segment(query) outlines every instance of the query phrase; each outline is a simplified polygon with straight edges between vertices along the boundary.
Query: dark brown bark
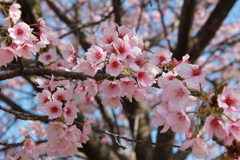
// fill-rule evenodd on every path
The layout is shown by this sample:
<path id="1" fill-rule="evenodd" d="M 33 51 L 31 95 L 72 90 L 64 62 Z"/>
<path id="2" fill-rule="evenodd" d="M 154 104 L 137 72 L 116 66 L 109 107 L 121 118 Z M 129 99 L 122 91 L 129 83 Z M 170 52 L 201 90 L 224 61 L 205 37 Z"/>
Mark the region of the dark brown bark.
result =
<path id="1" fill-rule="evenodd" d="M 122 17 L 123 13 L 122 4 L 122 0 L 112 0 L 112 4 L 114 9 L 114 12 L 113 10 L 115 17 L 114 16 L 115 20 L 115 23 L 119 25 L 119 26 L 122 25 Z"/>
<path id="2" fill-rule="evenodd" d="M 172 148 L 171 147 L 161 146 L 163 147 L 156 146 L 153 151 L 153 155 L 152 160 L 172 160 L 173 158 Z M 170 128 L 166 133 L 160 133 L 160 131 L 161 131 L 163 127 L 160 127 L 158 128 L 157 143 L 162 143 L 173 144 L 174 142 L 174 135 L 175 135 L 171 130 Z"/>
<path id="3" fill-rule="evenodd" d="M 212 39 L 217 31 L 221 25 L 223 21 L 227 16 L 229 12 L 233 6 L 235 4 L 236 0 L 220 0 L 218 4 L 217 4 L 215 8 L 210 15 L 208 19 L 197 34 L 192 40 L 193 44 L 193 48 L 191 49 L 189 53 L 190 57 L 190 61 L 193 62 L 199 57 L 204 49 L 209 43 Z M 183 55 L 186 54 L 185 52 Z"/>
<path id="4" fill-rule="evenodd" d="M 148 112 L 143 103 L 138 102 L 133 99 L 132 103 L 126 98 L 124 98 L 123 101 L 123 108 L 126 115 L 128 119 L 130 124 L 130 128 L 132 133 L 134 138 L 140 140 L 142 140 L 151 141 L 150 128 L 149 121 Z M 152 146 L 148 144 L 141 144 L 137 143 L 135 149 L 136 155 L 136 159 L 139 160 L 144 160 L 151 159 L 152 154 Z M 134 136 L 135 134 L 136 136 L 135 138 Z"/>
<path id="5" fill-rule="evenodd" d="M 197 0 L 185 0 L 182 9 L 180 19 L 180 24 L 179 28 L 177 45 L 174 53 L 173 57 L 179 60 L 183 59 L 182 58 L 182 55 L 184 55 L 189 52 L 188 51 L 190 43 L 190 40 L 189 42 L 191 35 L 191 29 L 193 21 L 195 8 L 197 3 Z"/>

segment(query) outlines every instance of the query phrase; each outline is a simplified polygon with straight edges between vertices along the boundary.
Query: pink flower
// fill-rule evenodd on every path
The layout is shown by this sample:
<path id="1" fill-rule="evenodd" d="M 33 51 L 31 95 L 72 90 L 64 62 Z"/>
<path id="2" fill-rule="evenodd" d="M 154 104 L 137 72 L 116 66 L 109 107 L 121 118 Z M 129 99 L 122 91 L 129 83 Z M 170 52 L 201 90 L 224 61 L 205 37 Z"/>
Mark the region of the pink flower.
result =
<path id="1" fill-rule="evenodd" d="M 229 112 L 236 111 L 240 111 L 240 102 L 239 98 L 240 94 L 232 90 L 234 89 L 230 86 L 225 86 L 221 94 L 219 94 L 217 99 L 219 107 L 224 108 L 224 111 Z"/>
<path id="2" fill-rule="evenodd" d="M 134 79 L 127 76 L 125 77 L 120 79 L 120 83 L 122 88 L 122 92 L 121 95 L 123 96 L 129 93 L 133 93 L 137 87 L 136 87 L 135 83 L 136 85 L 136 81 Z"/>
<path id="3" fill-rule="evenodd" d="M 15 52 L 15 54 L 19 56 L 20 57 L 24 57 L 28 59 L 31 59 L 34 53 L 35 56 L 37 52 L 37 48 L 33 45 L 28 43 L 24 43 L 23 45 L 18 46 Z"/>
<path id="4" fill-rule="evenodd" d="M 33 149 L 35 146 L 35 142 L 30 138 L 29 138 L 25 140 L 23 144 L 25 150 L 29 151 Z"/>
<path id="5" fill-rule="evenodd" d="M 36 39 L 36 37 L 31 33 L 33 29 L 30 28 L 29 25 L 23 22 L 20 22 L 18 23 L 11 28 L 8 29 L 9 34 L 11 38 L 12 38 L 14 43 L 18 44 L 22 44 L 23 43 L 27 40 Z"/>
<path id="6" fill-rule="evenodd" d="M 87 135 L 85 134 L 81 134 L 80 138 L 79 143 L 86 143 L 89 139 Z"/>
<path id="7" fill-rule="evenodd" d="M 40 17 L 37 21 L 37 26 L 41 31 L 45 26 L 46 28 L 46 23 L 43 17 L 41 19 Z"/>
<path id="8" fill-rule="evenodd" d="M 116 96 L 117 97 L 106 97 L 102 102 L 102 104 L 106 106 L 109 105 L 109 107 L 113 109 L 117 109 L 118 107 L 122 108 L 122 103 L 121 105 L 120 97 Z"/>
<path id="9" fill-rule="evenodd" d="M 82 144 L 78 142 L 73 142 L 71 146 L 70 144 L 70 147 L 67 148 L 63 154 L 63 156 L 72 156 L 76 155 L 79 151 L 78 152 L 78 148 L 83 148 Z"/>
<path id="10" fill-rule="evenodd" d="M 75 142 L 79 141 L 80 138 L 82 133 L 76 126 L 77 125 L 71 125 L 73 126 L 69 126 L 69 127 L 65 129 L 65 133 L 64 138 L 69 141 Z"/>
<path id="11" fill-rule="evenodd" d="M 119 58 L 115 57 L 114 53 L 113 55 L 112 53 L 109 60 L 109 62 L 106 66 L 106 73 L 110 74 L 112 76 L 117 76 L 123 71 L 123 67 L 121 61 L 120 63 Z"/>
<path id="12" fill-rule="evenodd" d="M 97 64 L 105 60 L 106 56 L 106 52 L 104 51 L 103 50 L 103 49 L 95 45 L 92 45 L 91 48 L 89 48 L 85 54 L 87 58 L 87 59 L 90 63 Z"/>
<path id="13" fill-rule="evenodd" d="M 164 126 L 164 127 L 161 131 L 161 133 L 165 133 L 170 127 L 170 125 L 168 124 L 166 119 L 169 113 L 168 108 L 167 110 L 168 106 L 166 103 L 162 102 L 161 104 L 156 106 L 153 110 L 152 113 L 153 111 L 153 115 L 152 124 L 159 126 L 165 125 Z"/>
<path id="14" fill-rule="evenodd" d="M 239 141 L 240 141 L 240 119 L 239 119 L 235 121 L 227 121 L 226 125 L 226 129 L 228 137 L 231 135 L 236 139 Z"/>
<path id="15" fill-rule="evenodd" d="M 41 36 L 43 36 L 43 34 L 46 38 L 46 43 L 48 40 L 48 44 L 50 44 L 55 46 L 59 45 L 60 41 L 57 35 L 57 34 L 52 31 L 51 27 L 47 26 L 41 29 L 42 33 L 41 31 Z"/>
<path id="16" fill-rule="evenodd" d="M 46 65 L 47 65 L 52 62 L 58 59 L 56 51 L 52 49 L 51 48 L 48 52 L 44 53 L 39 56 L 39 61 Z"/>
<path id="17" fill-rule="evenodd" d="M 182 63 L 177 66 L 177 72 L 183 79 L 184 77 L 184 81 L 191 85 L 198 84 L 203 82 L 206 76 L 206 72 L 200 70 L 202 69 L 197 65 L 193 65 L 188 63 Z"/>
<path id="18" fill-rule="evenodd" d="M 64 88 L 60 88 L 58 87 L 56 92 L 54 92 L 52 96 L 53 100 L 63 101 L 67 101 L 71 99 L 72 99 L 73 95 L 71 90 L 67 89 L 69 90 L 65 90 Z"/>
<path id="19" fill-rule="evenodd" d="M 87 91 L 89 94 L 89 95 L 93 97 L 97 94 L 98 90 L 98 84 L 96 80 L 88 78 L 88 79 L 83 82 L 84 84 L 85 87 L 86 85 Z"/>
<path id="20" fill-rule="evenodd" d="M 171 127 L 172 131 L 177 133 L 180 134 L 187 133 L 189 130 L 191 123 L 190 119 L 182 109 L 180 113 L 169 113 L 166 120 L 167 120 L 167 122 Z"/>
<path id="21" fill-rule="evenodd" d="M 157 82 L 159 87 L 161 88 L 166 87 L 170 84 L 168 82 L 173 79 L 178 75 L 176 74 L 171 71 L 166 73 L 164 72 L 163 71 L 162 76 L 159 77 Z"/>
<path id="22" fill-rule="evenodd" d="M 89 125 L 95 121 L 95 119 L 93 118 L 88 119 L 85 123 L 84 121 L 83 128 L 83 134 L 87 134 L 85 135 L 89 134 L 90 134 L 90 133 L 92 129 L 91 130 L 91 125 Z"/>
<path id="23" fill-rule="evenodd" d="M 158 50 L 157 48 L 156 54 L 152 54 L 148 56 L 150 57 L 149 61 L 151 64 L 156 65 L 165 64 L 171 61 L 172 53 L 170 51 L 162 49 L 163 48 L 159 48 Z"/>
<path id="24" fill-rule="evenodd" d="M 67 61 L 67 62 L 74 63 L 75 63 L 77 59 L 76 58 L 76 53 L 74 48 L 72 44 L 64 44 L 62 50 L 63 48 L 63 59 Z"/>
<path id="25" fill-rule="evenodd" d="M 35 147 L 32 152 L 33 159 L 34 158 L 38 158 L 39 156 L 40 155 L 46 153 L 47 147 L 48 144 L 46 143 L 42 143 L 39 145 L 35 146 Z"/>
<path id="26" fill-rule="evenodd" d="M 55 118 L 57 118 L 61 116 L 62 114 L 62 102 L 55 100 L 51 101 L 50 101 L 45 104 L 41 109 L 42 112 L 48 116 L 49 116 L 50 119 Z"/>
<path id="27" fill-rule="evenodd" d="M 74 101 L 67 101 L 67 103 L 66 103 L 64 108 L 63 109 L 63 115 L 65 119 L 66 124 L 70 125 L 73 124 L 75 118 L 77 118 L 77 112 L 79 111 L 77 107 L 76 106 L 76 102 Z"/>
<path id="28" fill-rule="evenodd" d="M 105 28 L 107 29 L 104 29 L 102 36 L 101 36 L 99 40 L 98 38 L 98 42 L 100 46 L 103 46 L 112 44 L 113 41 L 118 37 L 118 33 L 114 30 L 110 28 Z"/>
<path id="29" fill-rule="evenodd" d="M 185 86 L 184 86 L 180 80 L 174 79 L 170 81 L 169 80 L 169 85 L 166 87 L 164 89 L 162 93 L 163 97 L 163 100 L 168 102 L 169 106 L 169 110 L 172 112 L 178 112 L 182 109 L 185 110 L 186 106 L 186 104 L 189 100 L 190 90 L 189 92 Z"/>
<path id="30" fill-rule="evenodd" d="M 121 94 L 122 86 L 121 88 L 119 80 L 112 81 L 106 80 L 105 80 L 101 83 L 100 88 L 101 92 L 102 91 L 105 96 L 109 98 L 114 97 L 120 96 Z"/>
<path id="31" fill-rule="evenodd" d="M 128 53 L 131 48 L 130 44 L 126 41 L 123 41 L 123 40 L 119 38 L 117 39 L 113 42 L 113 45 L 117 52 L 117 55 L 116 56 L 121 60 L 125 60 L 125 59 L 128 55 Z"/>
<path id="32" fill-rule="evenodd" d="M 14 58 L 14 50 L 12 48 L 8 47 L 3 47 L 0 51 L 0 66 L 7 66 L 7 63 L 11 62 Z"/>
<path id="33" fill-rule="evenodd" d="M 78 63 L 77 65 L 73 67 L 73 71 L 74 70 L 77 72 L 82 72 L 86 75 L 92 76 L 92 77 L 96 74 L 98 70 L 103 68 L 105 66 L 102 64 L 98 64 L 100 65 L 95 64 L 91 64 L 91 63 L 85 60 L 83 59 L 85 58 L 79 58 L 81 59 L 77 59 L 77 63 Z"/>
<path id="34" fill-rule="evenodd" d="M 134 28 L 132 29 L 129 28 L 124 25 L 120 26 L 116 26 L 118 27 L 119 36 L 120 38 L 124 38 L 125 35 L 128 35 L 130 37 L 134 36 L 136 33 L 135 34 L 135 29 Z"/>
<path id="35" fill-rule="evenodd" d="M 139 87 L 135 89 L 132 95 L 136 101 L 140 102 L 144 101 L 147 95 L 147 90 L 146 92 L 147 88 L 141 87 Z"/>
<path id="36" fill-rule="evenodd" d="M 148 61 L 148 57 L 144 54 L 142 54 L 140 55 L 135 58 L 130 57 L 129 55 L 127 58 L 127 62 L 130 68 L 136 71 L 137 71 L 141 70 L 139 69 L 142 68 L 143 64 L 144 64 Z"/>
<path id="37" fill-rule="evenodd" d="M 50 122 L 50 124 L 46 127 L 45 131 L 46 130 L 47 135 L 48 139 L 51 139 L 52 137 L 56 138 L 60 138 L 59 139 L 63 137 L 65 134 L 65 130 L 67 127 L 68 126 L 61 122 Z"/>
<path id="38" fill-rule="evenodd" d="M 40 77 L 38 77 L 34 80 L 36 80 L 36 82 L 40 85 L 37 87 L 47 89 L 51 89 L 51 91 L 57 87 L 59 83 L 60 82 L 53 81 L 54 77 L 52 74 L 51 80 Z"/>
<path id="39" fill-rule="evenodd" d="M 24 149 L 20 150 L 18 150 L 18 151 L 14 157 L 15 159 L 16 157 L 16 160 L 20 159 L 25 160 L 32 160 L 32 156 L 30 152 Z"/>
<path id="40" fill-rule="evenodd" d="M 204 127 L 205 131 L 208 133 L 209 137 L 209 139 L 213 137 L 214 133 L 215 135 L 215 136 L 221 139 L 224 139 L 227 135 L 225 126 L 221 119 L 213 116 L 211 115 L 209 116 L 208 116 L 205 122 Z"/>
<path id="41" fill-rule="evenodd" d="M 142 68 L 137 72 L 137 73 L 136 75 L 138 84 L 141 86 L 145 87 L 149 87 L 153 84 L 154 80 L 154 74 L 151 72 Z"/>
<path id="42" fill-rule="evenodd" d="M 12 20 L 13 20 L 14 24 L 20 19 L 21 15 L 21 10 L 18 8 L 21 8 L 20 4 L 19 4 L 15 2 L 10 6 L 9 11 L 9 15 Z"/>
<path id="43" fill-rule="evenodd" d="M 190 140 L 186 140 L 180 148 L 180 150 L 185 150 L 190 147 L 192 148 L 192 153 L 196 158 L 200 159 L 205 157 L 209 154 L 209 150 L 207 144 L 206 145 L 206 140 L 198 138 L 194 138 Z"/>

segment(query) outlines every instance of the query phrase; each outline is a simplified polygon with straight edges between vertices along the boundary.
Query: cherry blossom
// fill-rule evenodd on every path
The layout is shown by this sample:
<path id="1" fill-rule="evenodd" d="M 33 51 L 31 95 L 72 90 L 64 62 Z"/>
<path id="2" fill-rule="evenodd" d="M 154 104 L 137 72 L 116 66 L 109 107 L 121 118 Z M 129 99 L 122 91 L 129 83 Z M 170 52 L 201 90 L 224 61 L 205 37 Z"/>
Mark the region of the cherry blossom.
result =
<path id="1" fill-rule="evenodd" d="M 202 69 L 197 65 L 192 65 L 188 63 L 182 63 L 178 65 L 177 69 L 177 73 L 183 78 L 184 78 L 184 81 L 191 85 L 198 84 L 203 82 L 206 76 L 206 72 L 200 70 Z"/>
<path id="2" fill-rule="evenodd" d="M 235 111 L 239 111 L 240 109 L 240 102 L 238 96 L 239 98 L 239 94 L 234 91 L 232 87 L 228 86 L 225 86 L 221 94 L 218 95 L 218 99 L 217 99 L 219 107 L 224 108 L 224 111 L 229 112 Z"/>
<path id="3" fill-rule="evenodd" d="M 135 91 L 136 87 L 136 82 L 133 78 L 125 77 L 120 79 L 120 83 L 122 88 L 122 92 L 121 95 L 123 96 L 127 94 L 132 93 Z"/>
<path id="4" fill-rule="evenodd" d="M 180 113 L 169 113 L 167 117 L 167 122 L 171 127 L 172 131 L 177 132 L 175 133 L 182 134 L 188 132 L 188 131 L 190 127 L 190 123 L 191 125 L 190 119 L 182 109 Z"/>
<path id="5" fill-rule="evenodd" d="M 106 30 L 105 28 L 102 35 L 98 40 L 98 42 L 100 46 L 105 47 L 103 46 L 108 45 L 112 44 L 115 39 L 117 39 L 118 35 L 118 33 L 114 30 L 110 28 L 106 28 Z"/>
<path id="6" fill-rule="evenodd" d="M 152 64 L 157 65 L 161 64 L 165 64 L 169 62 L 170 62 L 172 55 L 172 53 L 170 51 L 159 48 L 158 49 L 156 52 L 156 54 L 153 54 L 149 55 L 150 59 L 149 62 Z"/>
<path id="7" fill-rule="evenodd" d="M 204 125 L 204 129 L 205 129 L 209 136 L 209 139 L 214 137 L 212 136 L 214 135 L 219 138 L 222 139 L 224 139 L 227 135 L 226 128 L 224 124 L 220 118 L 215 117 L 211 115 L 209 116 L 208 116 Z"/>
<path id="8" fill-rule="evenodd" d="M 58 86 L 56 92 L 53 93 L 52 98 L 54 100 L 63 101 L 67 101 L 71 99 L 72 99 L 73 94 L 72 94 L 71 90 L 67 90 L 69 89 L 65 90 L 64 88 L 60 88 Z"/>
<path id="9" fill-rule="evenodd" d="M 79 111 L 77 107 L 76 106 L 76 102 L 74 101 L 67 101 L 64 108 L 63 109 L 63 115 L 65 119 L 66 124 L 70 125 L 73 124 L 74 119 L 77 118 L 77 112 Z"/>
<path id="10" fill-rule="evenodd" d="M 52 119 L 53 118 L 57 118 L 61 116 L 62 114 L 62 102 L 55 100 L 51 101 L 50 101 L 45 104 L 41 109 L 41 111 Z"/>
<path id="11" fill-rule="evenodd" d="M 33 29 L 30 28 L 27 24 L 23 22 L 20 22 L 18 23 L 11 28 L 8 29 L 9 34 L 11 38 L 12 38 L 14 43 L 18 44 L 22 44 L 23 43 L 27 40 L 33 40 L 37 38 L 31 33 Z"/>
<path id="12" fill-rule="evenodd" d="M 25 43 L 23 45 L 19 45 L 15 51 L 15 54 L 19 56 L 20 57 L 24 57 L 28 59 L 31 59 L 33 54 L 36 55 L 37 51 L 38 51 L 36 47 L 34 45 Z"/>
<path id="13" fill-rule="evenodd" d="M 87 91 L 89 94 L 89 95 L 93 97 L 97 94 L 98 90 L 98 82 L 96 80 L 88 78 L 88 79 L 83 82 L 84 84 L 85 87 L 86 85 Z"/>
<path id="14" fill-rule="evenodd" d="M 185 150 L 190 147 L 192 148 L 192 153 L 196 158 L 200 159 L 205 157 L 209 154 L 209 150 L 207 144 L 206 145 L 206 140 L 199 138 L 192 138 L 194 139 L 186 140 L 180 148 L 180 150 Z"/>
<path id="15" fill-rule="evenodd" d="M 101 84 L 99 88 L 103 93 L 105 96 L 109 98 L 114 97 L 122 95 L 121 94 L 122 87 L 120 85 L 120 81 L 118 80 L 113 81 L 105 80 L 101 83 Z"/>
<path id="16" fill-rule="evenodd" d="M 190 93 L 187 89 L 182 83 L 180 80 L 174 79 L 170 81 L 168 86 L 164 88 L 164 90 L 162 94 L 163 96 L 163 100 L 168 102 L 170 111 L 175 111 L 173 112 L 180 111 L 182 109 L 184 110 L 186 108 L 186 104 L 188 100 L 189 102 L 189 97 Z"/>
<path id="17" fill-rule="evenodd" d="M 25 140 L 23 144 L 25 150 L 29 151 L 33 149 L 35 146 L 35 142 L 30 138 L 29 138 Z"/>
<path id="18" fill-rule="evenodd" d="M 52 62 L 56 60 L 57 60 L 58 56 L 57 58 L 57 54 L 55 50 L 51 49 L 47 52 L 45 53 L 44 53 L 39 56 L 39 62 L 40 60 L 43 64 L 47 65 Z"/>
<path id="19" fill-rule="evenodd" d="M 123 40 L 119 38 L 117 38 L 113 43 L 114 50 L 115 48 L 117 52 L 117 57 L 121 60 L 123 60 L 128 56 L 129 52 L 129 51 L 131 48 L 130 44 L 126 41 Z"/>
<path id="20" fill-rule="evenodd" d="M 18 8 L 21 8 L 20 4 L 19 4 L 15 2 L 10 6 L 9 11 L 9 15 L 10 17 L 13 21 L 13 23 L 18 23 L 16 22 L 20 19 L 21 15 L 21 10 Z"/>
<path id="21" fill-rule="evenodd" d="M 109 97 L 105 98 L 102 102 L 103 105 L 109 105 L 109 107 L 113 109 L 117 109 L 118 107 L 122 108 L 122 104 L 120 100 L 120 97 L 116 96 L 117 97 Z"/>
<path id="22" fill-rule="evenodd" d="M 138 84 L 141 86 L 146 87 L 150 87 L 154 82 L 154 74 L 151 72 L 143 68 L 139 70 L 136 75 Z"/>
<path id="23" fill-rule="evenodd" d="M 93 64 L 97 64 L 103 61 L 105 61 L 106 56 L 106 52 L 104 51 L 103 50 L 103 49 L 95 45 L 92 45 L 85 54 L 88 61 Z"/>
<path id="24" fill-rule="evenodd" d="M 11 62 L 14 58 L 14 54 L 15 56 L 14 51 L 12 48 L 8 47 L 3 47 L 0 51 L 0 66 L 7 66 L 7 63 Z"/>
<path id="25" fill-rule="evenodd" d="M 114 53 L 113 55 L 112 53 L 109 60 L 109 64 L 106 65 L 106 73 L 110 74 L 112 76 L 117 76 L 122 72 L 123 68 L 122 63 L 120 62 L 118 57 L 115 57 Z"/>
<path id="26" fill-rule="evenodd" d="M 85 58 L 79 58 L 81 59 L 77 59 L 77 63 L 78 63 L 73 69 L 77 72 L 82 72 L 87 75 L 94 76 L 97 72 L 98 70 L 103 68 L 105 66 L 102 64 L 98 64 L 100 65 L 94 64 L 93 64 L 85 60 L 83 59 Z"/>

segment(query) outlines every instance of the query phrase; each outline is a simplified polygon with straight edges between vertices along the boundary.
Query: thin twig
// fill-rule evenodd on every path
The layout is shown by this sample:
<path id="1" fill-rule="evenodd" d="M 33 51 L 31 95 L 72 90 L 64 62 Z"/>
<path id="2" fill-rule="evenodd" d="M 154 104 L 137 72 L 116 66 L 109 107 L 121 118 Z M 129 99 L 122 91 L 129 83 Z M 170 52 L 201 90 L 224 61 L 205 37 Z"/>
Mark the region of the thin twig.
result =
<path id="1" fill-rule="evenodd" d="M 17 111 L 16 111 L 9 109 L 8 109 L 4 107 L 0 106 L 0 109 L 11 114 L 15 115 L 18 119 L 25 120 L 37 120 L 48 121 L 48 122 L 52 120 L 49 120 L 47 116 L 42 116 L 30 114 Z"/>
<path id="2" fill-rule="evenodd" d="M 96 128 L 92 128 L 92 130 L 97 131 L 95 132 L 101 133 L 114 137 L 126 140 L 127 141 L 137 143 L 142 143 L 154 145 L 161 147 L 164 146 L 179 148 L 181 147 L 176 145 L 171 144 L 161 143 L 155 143 L 150 141 L 146 141 L 133 139 L 127 137 L 121 136 L 113 133 L 107 132 L 109 131 L 104 131 Z"/>

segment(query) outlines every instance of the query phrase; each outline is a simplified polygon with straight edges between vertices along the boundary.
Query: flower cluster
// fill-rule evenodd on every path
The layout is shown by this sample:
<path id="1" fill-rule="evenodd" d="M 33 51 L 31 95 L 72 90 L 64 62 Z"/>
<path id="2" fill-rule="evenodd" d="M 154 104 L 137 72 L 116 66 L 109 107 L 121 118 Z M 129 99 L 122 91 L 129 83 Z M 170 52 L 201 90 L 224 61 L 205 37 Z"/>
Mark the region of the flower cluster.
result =
<path id="1" fill-rule="evenodd" d="M 12 42 L 10 46 L 2 47 L 0 51 L 0 66 L 5 66 L 15 58 L 20 57 L 31 59 L 34 55 L 38 55 L 38 60 L 42 63 L 41 67 L 45 67 L 56 68 L 74 72 L 81 72 L 88 76 L 87 80 L 81 81 L 59 80 L 54 77 L 39 77 L 35 79 L 42 91 L 37 94 L 36 98 L 39 103 L 37 109 L 44 113 L 51 120 L 50 124 L 46 127 L 46 131 L 48 142 L 36 146 L 32 139 L 26 139 L 23 144 L 24 148 L 15 155 L 15 158 L 29 159 L 38 157 L 41 154 L 47 152 L 48 156 L 53 157 L 69 156 L 77 154 L 78 148 L 82 148 L 82 143 L 86 143 L 91 130 L 90 123 L 93 123 L 92 118 L 82 124 L 76 121 L 78 110 L 76 99 L 87 104 L 91 104 L 98 93 L 102 93 L 103 100 L 102 104 L 113 109 L 122 107 L 121 98 L 126 97 L 131 102 L 133 98 L 137 101 L 143 101 L 147 94 L 148 89 L 154 85 L 162 89 L 158 97 L 162 102 L 153 109 L 154 116 L 152 123 L 158 126 L 164 126 L 161 132 L 165 132 L 169 129 L 178 134 L 186 134 L 187 139 L 179 149 L 184 150 L 191 147 L 195 157 L 202 158 L 206 156 L 208 152 L 206 141 L 214 137 L 222 140 L 224 145 L 233 145 L 234 141 L 240 142 L 240 118 L 230 118 L 235 112 L 240 111 L 240 87 L 234 89 L 227 85 L 220 86 L 214 95 L 203 92 L 204 80 L 206 76 L 206 72 L 202 70 L 200 66 L 191 64 L 188 62 L 189 55 L 184 56 L 181 61 L 174 60 L 170 51 L 160 48 L 156 49 L 154 54 L 145 47 L 142 39 L 137 36 L 134 29 L 130 29 L 125 26 L 118 26 L 116 31 L 110 28 L 105 29 L 98 40 L 98 45 L 92 45 L 85 54 L 85 57 L 78 57 L 72 45 L 64 45 L 63 53 L 60 57 L 52 47 L 57 45 L 61 42 L 52 31 L 45 23 L 44 19 L 39 19 L 35 26 L 39 29 L 39 33 L 35 33 L 29 25 L 23 22 L 18 23 L 20 6 L 14 2 L 9 11 L 9 15 L 8 19 L 12 20 L 7 29 L 8 35 Z M 199 135 L 199 126 L 202 125 L 204 130 L 208 135 L 208 139 L 205 139 Z M 106 73 L 106 78 L 99 80 L 93 78 L 98 73 Z M 240 146 L 235 145 L 236 148 Z"/>

